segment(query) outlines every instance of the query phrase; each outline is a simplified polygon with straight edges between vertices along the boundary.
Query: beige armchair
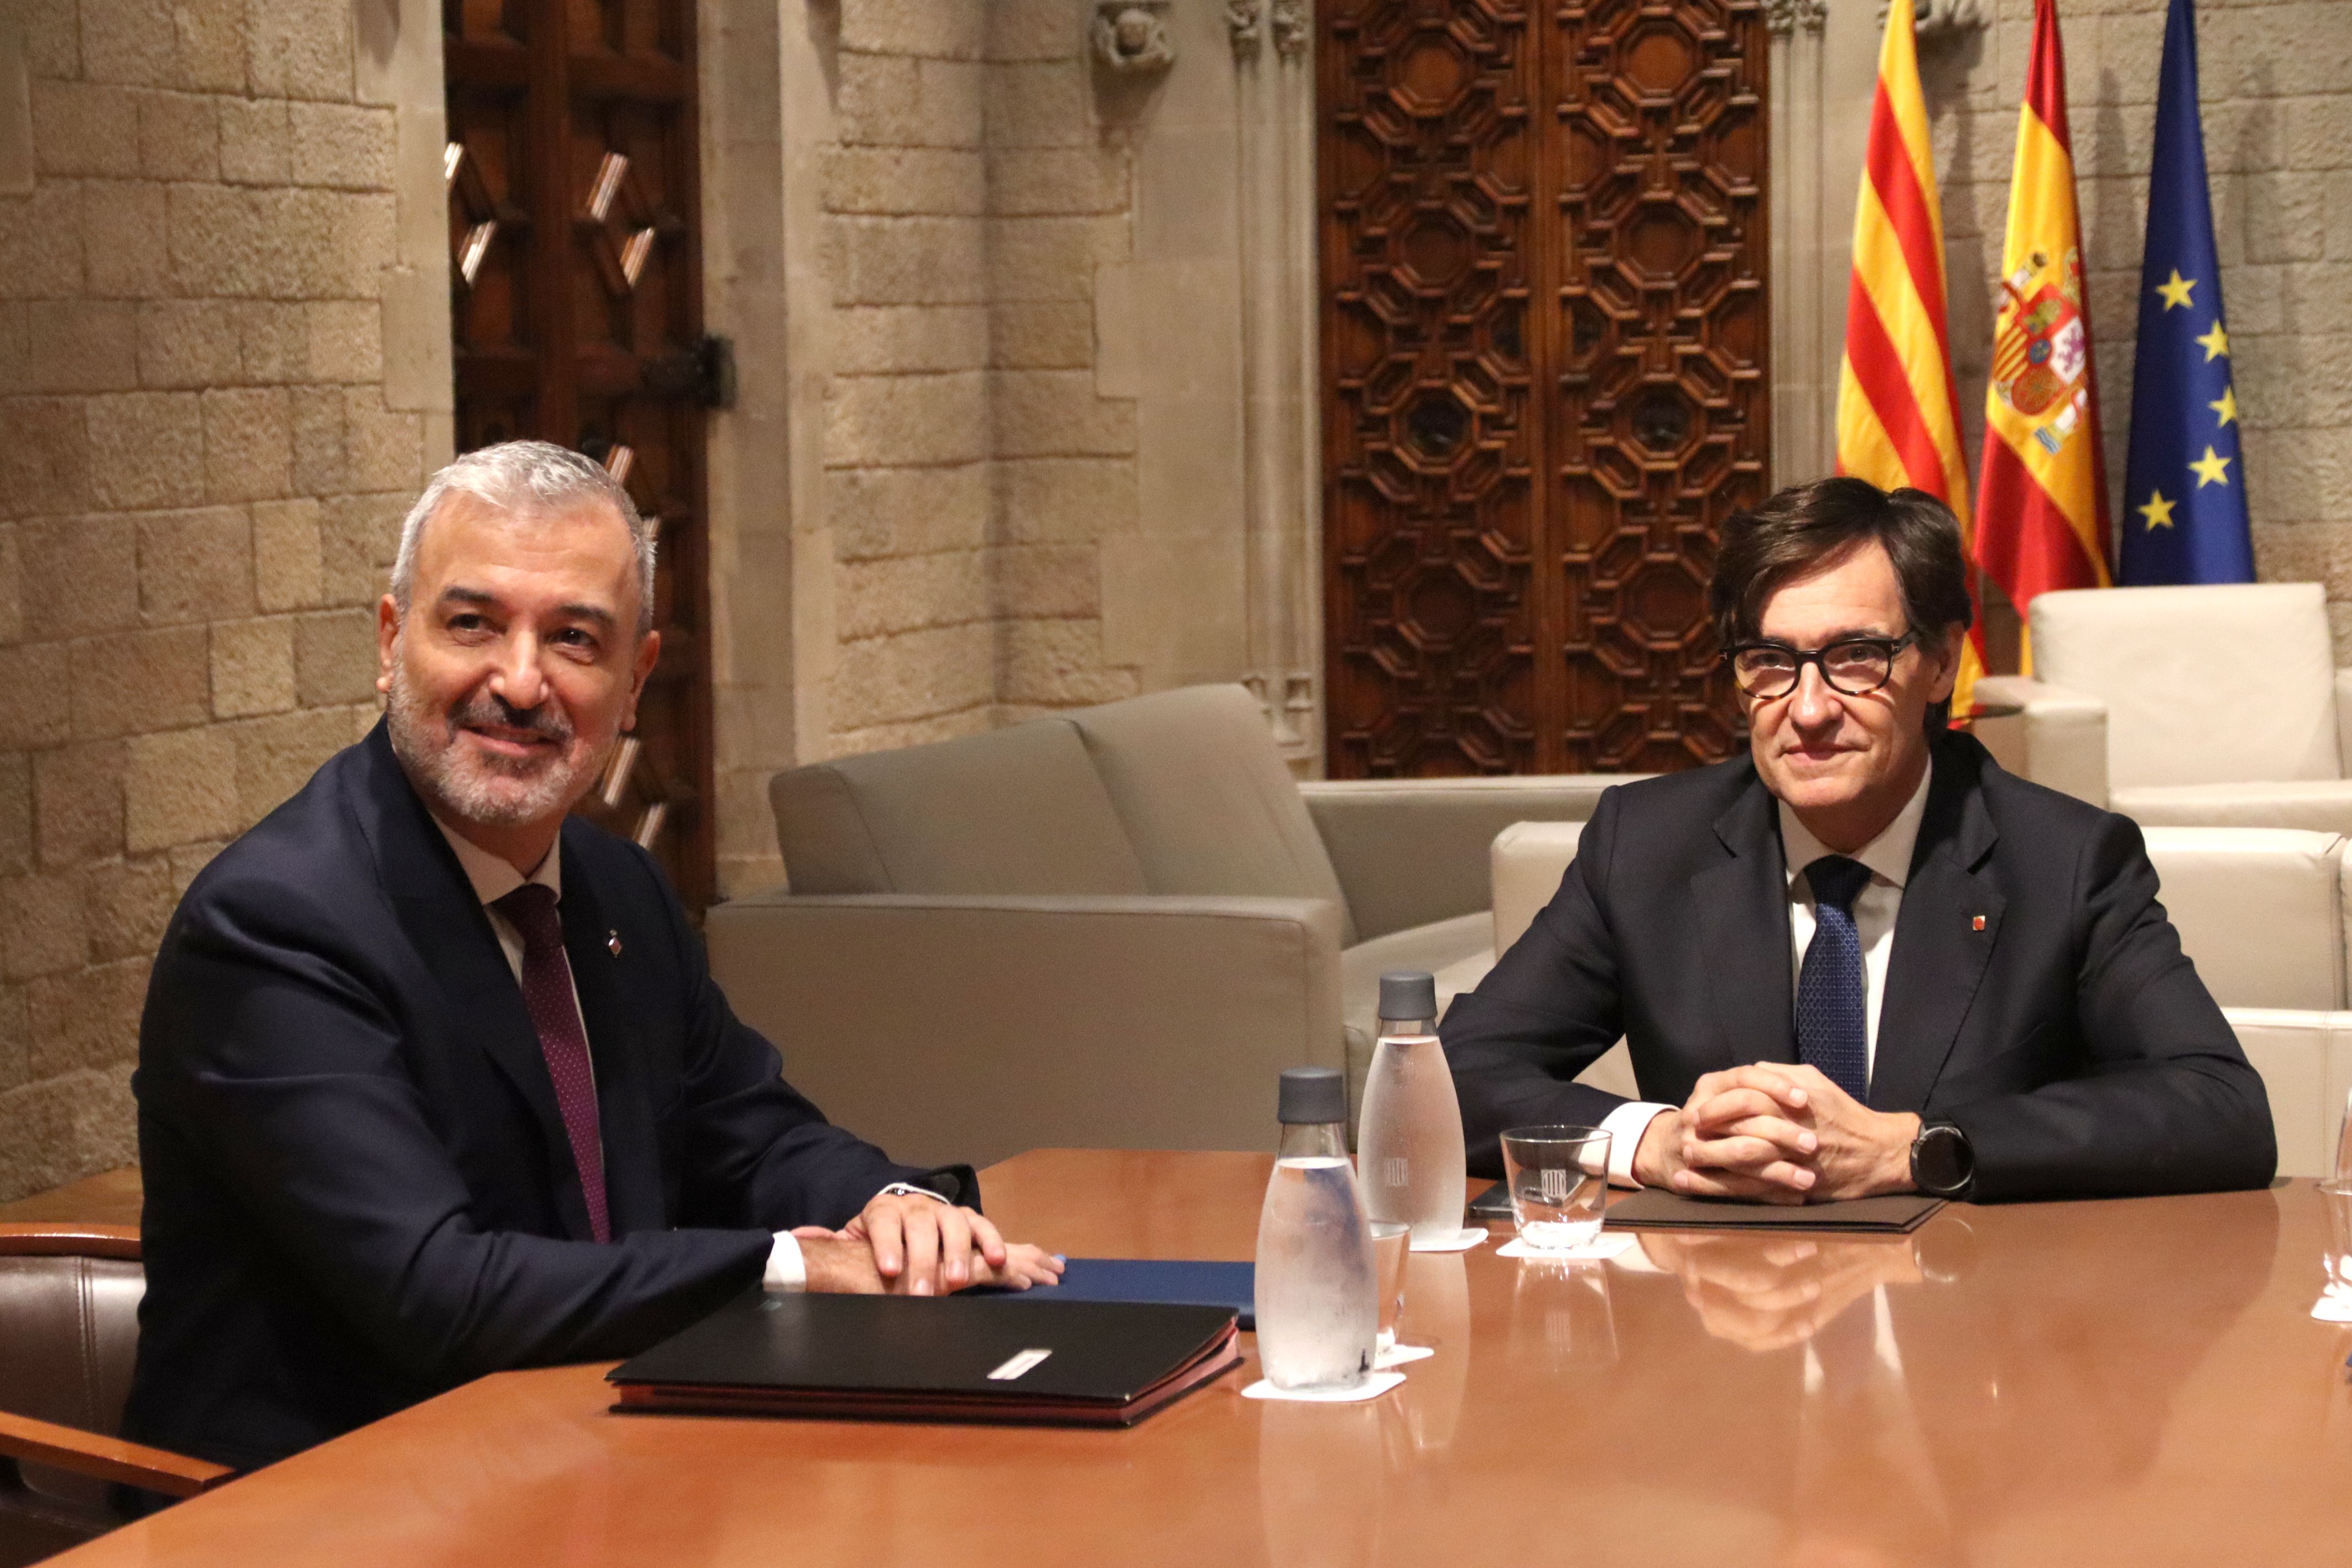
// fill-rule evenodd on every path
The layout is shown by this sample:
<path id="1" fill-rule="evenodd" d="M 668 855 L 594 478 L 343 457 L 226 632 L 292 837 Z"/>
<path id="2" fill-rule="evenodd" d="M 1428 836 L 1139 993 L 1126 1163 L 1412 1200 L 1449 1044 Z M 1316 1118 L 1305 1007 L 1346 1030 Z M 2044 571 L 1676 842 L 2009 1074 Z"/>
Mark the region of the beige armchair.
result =
<path id="1" fill-rule="evenodd" d="M 1436 971 L 1447 998 L 1492 964 L 1486 848 L 1498 830 L 1521 817 L 1585 817 L 1612 777 L 1297 784 L 1274 749 L 1255 700 L 1241 687 L 1200 687 L 1062 714 L 965 739 L 810 765 L 777 776 L 771 795 L 791 887 L 716 907 L 706 924 L 713 969 L 739 1014 L 779 1043 L 791 1079 L 832 1115 L 904 1159 L 986 1161 L 1055 1142 L 1118 1147 L 1271 1148 L 1275 1075 L 1287 1065 L 1345 1066 L 1357 1088 L 1369 1058 L 1378 973 L 1397 966 Z"/>
<path id="2" fill-rule="evenodd" d="M 2042 783 L 2130 816 L 2145 825 L 2284 827 L 2352 834 L 2352 671 L 2336 669 L 2324 590 L 2315 583 L 2054 592 L 2037 596 L 2029 614 L 2037 678 L 1988 677 L 1976 689 L 1981 703 L 2022 706 L 2018 720 L 1985 720 L 1979 731 L 2003 763 Z"/>

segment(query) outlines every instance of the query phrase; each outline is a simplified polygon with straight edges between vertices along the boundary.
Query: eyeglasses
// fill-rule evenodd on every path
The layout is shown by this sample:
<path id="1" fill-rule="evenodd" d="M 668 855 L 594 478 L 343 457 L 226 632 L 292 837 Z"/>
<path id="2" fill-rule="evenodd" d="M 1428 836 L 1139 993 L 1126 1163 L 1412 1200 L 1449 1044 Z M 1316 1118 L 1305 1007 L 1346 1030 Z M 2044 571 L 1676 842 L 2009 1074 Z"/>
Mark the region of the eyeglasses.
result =
<path id="1" fill-rule="evenodd" d="M 1840 639 L 1817 649 L 1802 650 L 1778 641 L 1761 640 L 1738 644 L 1724 651 L 1738 685 L 1746 695 L 1759 700 L 1774 700 L 1795 689 L 1806 663 L 1817 664 L 1830 688 L 1844 695 L 1864 696 L 1881 689 L 1891 679 L 1895 661 L 1904 648 L 1918 641 L 1915 632 L 1897 637 L 1858 637 Z"/>

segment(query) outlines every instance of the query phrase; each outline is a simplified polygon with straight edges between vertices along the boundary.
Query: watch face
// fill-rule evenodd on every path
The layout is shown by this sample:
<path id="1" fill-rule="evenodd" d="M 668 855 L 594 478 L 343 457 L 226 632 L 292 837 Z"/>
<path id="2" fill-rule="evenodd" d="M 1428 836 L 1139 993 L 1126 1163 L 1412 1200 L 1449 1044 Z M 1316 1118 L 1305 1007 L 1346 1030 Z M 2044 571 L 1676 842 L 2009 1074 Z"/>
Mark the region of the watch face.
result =
<path id="1" fill-rule="evenodd" d="M 1926 1129 L 1919 1137 L 1915 1160 L 1916 1184 L 1930 1194 L 1946 1194 L 1961 1188 L 1972 1173 L 1972 1162 L 1965 1135 L 1953 1126 L 1936 1126 Z"/>

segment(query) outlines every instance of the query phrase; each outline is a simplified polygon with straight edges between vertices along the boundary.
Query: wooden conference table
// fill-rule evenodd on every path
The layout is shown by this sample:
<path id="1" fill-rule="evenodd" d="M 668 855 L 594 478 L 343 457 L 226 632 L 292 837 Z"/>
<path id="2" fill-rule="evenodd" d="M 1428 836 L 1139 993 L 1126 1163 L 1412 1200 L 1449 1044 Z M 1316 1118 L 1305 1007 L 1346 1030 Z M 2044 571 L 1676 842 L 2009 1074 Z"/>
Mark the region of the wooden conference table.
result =
<path id="1" fill-rule="evenodd" d="M 1365 1405 L 1262 1405 L 1238 1397 L 1254 1364 L 1126 1432 L 611 1415 L 602 1364 L 490 1376 L 59 1558 L 72 1568 L 121 1564 L 807 1564 L 1414 1563 L 2319 1563 L 2352 1560 L 2352 1330 L 2313 1322 L 2325 1224 L 2314 1186 L 2296 1181 L 2261 1193 L 1945 1211 L 1908 1238 L 1655 1237 L 1627 1263 L 1542 1266 L 1477 1251 L 1412 1259 L 1403 1337 L 1438 1347 L 1401 1388 Z M 987 1205 L 1009 1232 L 1078 1256 L 1250 1257 L 1265 1156 L 1042 1151 L 984 1173 Z"/>

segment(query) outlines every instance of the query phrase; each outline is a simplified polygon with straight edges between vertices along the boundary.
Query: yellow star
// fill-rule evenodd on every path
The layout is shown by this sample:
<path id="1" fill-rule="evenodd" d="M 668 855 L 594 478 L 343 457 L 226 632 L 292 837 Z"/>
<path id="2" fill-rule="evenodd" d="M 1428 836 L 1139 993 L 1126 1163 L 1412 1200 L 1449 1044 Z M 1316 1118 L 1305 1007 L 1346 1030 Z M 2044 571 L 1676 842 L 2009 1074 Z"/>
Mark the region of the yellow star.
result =
<path id="1" fill-rule="evenodd" d="M 2190 291 L 2196 284 L 2194 279 L 2184 280 L 2176 268 L 2172 271 L 2168 281 L 2157 286 L 2157 291 L 2165 299 L 2164 310 L 2168 310 L 2176 306 L 2186 307 L 2191 305 Z"/>
<path id="2" fill-rule="evenodd" d="M 2151 531 L 2158 527 L 2172 527 L 2172 511 L 2178 504 L 2162 497 L 2159 491 L 2154 491 L 2148 503 L 2137 510 L 2147 519 L 2147 528 Z"/>
<path id="3" fill-rule="evenodd" d="M 2217 319 L 2210 331 L 2193 340 L 2206 349 L 2206 361 L 2210 362 L 2215 358 L 2226 356 L 2229 352 L 2228 335 Z"/>
<path id="4" fill-rule="evenodd" d="M 2238 412 L 2233 386 L 2226 386 L 2223 398 L 2207 405 L 2218 413 L 2220 425 L 2225 426 L 2236 420 Z"/>
<path id="5" fill-rule="evenodd" d="M 2201 460 L 2192 461 L 2188 467 L 2199 476 L 2199 489 L 2211 483 L 2228 484 L 2226 467 L 2231 459 L 2217 456 L 2212 447 L 2208 445 Z"/>

